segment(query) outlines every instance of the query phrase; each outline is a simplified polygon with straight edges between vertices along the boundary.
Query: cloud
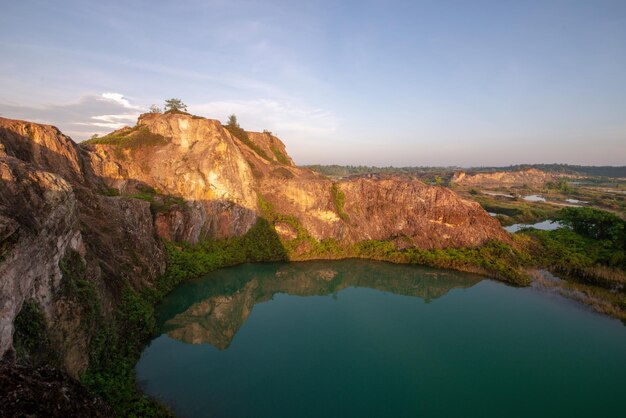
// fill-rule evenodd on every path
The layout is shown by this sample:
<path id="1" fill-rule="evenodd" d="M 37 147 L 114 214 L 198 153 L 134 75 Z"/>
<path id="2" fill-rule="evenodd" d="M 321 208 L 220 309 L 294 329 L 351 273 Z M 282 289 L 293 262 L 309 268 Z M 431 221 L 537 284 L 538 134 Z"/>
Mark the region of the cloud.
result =
<path id="1" fill-rule="evenodd" d="M 265 99 L 255 99 L 251 100 L 217 101 L 188 106 L 191 112 L 205 115 L 225 121 L 230 114 L 236 114 L 239 122 L 244 129 L 255 131 L 266 129 L 282 136 L 293 135 L 297 138 L 315 136 L 328 136 L 336 132 L 338 120 L 331 112 L 298 104 Z"/>
<path id="2" fill-rule="evenodd" d="M 118 93 L 102 93 L 101 97 L 105 100 L 110 100 L 119 104 L 123 106 L 124 108 L 129 109 L 140 110 L 141 108 L 140 106 L 132 105 L 130 103 L 122 94 Z"/>
<path id="3" fill-rule="evenodd" d="M 236 114 L 242 127 L 248 130 L 255 131 L 269 130 L 280 136 L 294 151 L 302 148 L 307 150 L 312 143 L 318 145 L 322 142 L 330 143 L 337 134 L 338 118 L 329 111 L 308 106 L 297 102 L 263 99 L 251 99 L 247 100 L 217 101 L 188 105 L 191 113 L 225 121 L 230 114 Z M 26 106 L 0 102 L 0 116 L 54 125 L 77 141 L 85 140 L 95 134 L 103 135 L 127 125 L 132 126 L 145 107 L 134 102 L 120 93 L 108 93 L 86 95 L 74 102 L 62 104 L 53 104 L 38 106 Z"/>
<path id="4" fill-rule="evenodd" d="M 103 135 L 127 125 L 133 125 L 144 107 L 132 103 L 120 93 L 105 93 L 98 95 L 85 95 L 75 102 L 60 104 L 51 104 L 39 106 L 25 106 L 8 103 L 0 102 L 0 116 L 9 118 L 22 119 L 34 122 L 55 125 L 65 134 L 71 136 L 74 140 L 79 141 L 86 139 L 95 133 Z"/>

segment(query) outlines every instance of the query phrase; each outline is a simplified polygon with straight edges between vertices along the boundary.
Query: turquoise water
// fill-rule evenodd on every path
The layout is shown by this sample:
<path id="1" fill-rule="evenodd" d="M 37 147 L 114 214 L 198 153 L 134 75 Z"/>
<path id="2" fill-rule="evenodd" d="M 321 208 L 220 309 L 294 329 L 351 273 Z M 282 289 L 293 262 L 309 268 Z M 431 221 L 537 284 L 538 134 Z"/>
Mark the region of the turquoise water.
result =
<path id="1" fill-rule="evenodd" d="M 139 384 L 148 393 L 170 405 L 178 415 L 188 417 L 600 417 L 624 416 L 626 401 L 626 328 L 619 321 L 593 313 L 576 303 L 529 288 L 518 289 L 470 275 L 439 270 L 359 260 L 247 265 L 221 270 L 202 279 L 179 287 L 159 307 L 161 334 L 146 348 L 136 368 Z"/>

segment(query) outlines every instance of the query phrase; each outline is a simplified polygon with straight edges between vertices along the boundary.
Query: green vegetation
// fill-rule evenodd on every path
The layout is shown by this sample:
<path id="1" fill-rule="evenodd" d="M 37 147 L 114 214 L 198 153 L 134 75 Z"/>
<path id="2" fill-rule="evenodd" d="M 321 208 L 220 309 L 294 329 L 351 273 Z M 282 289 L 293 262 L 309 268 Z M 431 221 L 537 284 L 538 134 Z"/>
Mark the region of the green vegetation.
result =
<path id="1" fill-rule="evenodd" d="M 114 409 L 117 415 L 127 417 L 173 417 L 172 413 L 154 400 L 142 394 L 135 384 L 134 366 L 138 360 L 144 344 L 155 331 L 155 324 L 154 313 L 152 305 L 147 299 L 136 292 L 126 283 L 122 289 L 119 303 L 111 317 L 106 322 L 101 319 L 97 332 L 91 339 L 89 347 L 89 369 L 81 376 L 81 380 L 89 390 L 103 397 Z"/>
<path id="2" fill-rule="evenodd" d="M 167 213 L 175 205 L 179 206 L 182 210 L 186 210 L 187 206 L 184 199 L 180 197 L 158 193 L 155 189 L 148 185 L 140 185 L 136 187 L 140 193 L 132 194 L 128 197 L 144 200 L 150 203 L 150 209 L 153 214 L 160 213 Z"/>
<path id="3" fill-rule="evenodd" d="M 101 195 L 113 197 L 115 196 L 119 196 L 120 194 L 119 190 L 115 188 L 107 188 L 101 191 Z"/>
<path id="4" fill-rule="evenodd" d="M 13 344 L 15 349 L 17 361 L 22 364 L 37 365 L 48 364 L 55 365 L 59 364 L 59 360 L 58 356 L 51 347 L 50 337 L 48 328 L 44 314 L 39 304 L 33 300 L 29 300 L 24 302 L 20 311 L 16 317 L 14 323 L 14 327 Z"/>
<path id="5" fill-rule="evenodd" d="M 272 203 L 266 200 L 260 194 L 257 196 L 258 200 L 258 205 L 263 218 L 272 226 L 279 224 L 284 224 L 289 226 L 296 234 L 296 238 L 281 243 L 288 254 L 295 253 L 298 248 L 303 244 L 307 247 L 314 251 L 317 247 L 319 243 L 309 233 L 302 225 L 299 219 L 294 216 L 286 215 L 278 213 Z"/>
<path id="6" fill-rule="evenodd" d="M 259 219 L 255 225 L 243 236 L 217 240 L 209 239 L 194 245 L 185 243 L 165 243 L 168 255 L 168 267 L 166 273 L 158 279 L 156 288 L 147 293 L 151 301 L 158 301 L 178 284 L 186 280 L 198 277 L 219 268 L 249 262 L 279 261 L 287 259 L 287 254 L 280 241 L 279 237 L 266 219 Z"/>
<path id="7" fill-rule="evenodd" d="M 564 179 L 558 179 L 557 181 L 551 182 L 546 183 L 546 188 L 555 190 L 566 193 L 572 191 L 572 188 L 570 187 L 568 182 Z"/>
<path id="8" fill-rule="evenodd" d="M 225 127 L 230 133 L 241 141 L 252 150 L 261 157 L 270 162 L 269 156 L 255 143 L 250 139 L 246 131 L 241 128 L 237 120 L 236 115 L 230 115 L 227 123 Z"/>
<path id="9" fill-rule="evenodd" d="M 343 221 L 348 222 L 349 218 L 348 214 L 344 211 L 345 199 L 345 195 L 343 191 L 338 187 L 337 183 L 333 183 L 331 187 L 331 194 L 333 203 L 336 211 L 339 216 Z"/>
<path id="10" fill-rule="evenodd" d="M 170 98 L 172 99 L 165 100 L 165 104 L 164 108 L 167 114 L 169 111 L 170 113 L 185 112 L 187 111 L 187 105 L 182 102 L 182 100 L 174 98 Z"/>
<path id="11" fill-rule="evenodd" d="M 305 229 L 297 218 L 277 213 L 273 205 L 259 195 L 258 200 L 263 217 L 272 225 L 283 223 L 289 225 L 296 233 L 296 238 L 281 242 L 291 259 L 319 259 L 366 258 L 399 263 L 408 263 L 429 265 L 433 267 L 448 268 L 464 271 L 489 274 L 503 281 L 516 285 L 529 285 L 529 279 L 523 270 L 531 264 L 530 256 L 524 251 L 503 243 L 494 241 L 477 248 L 424 250 L 415 248 L 399 249 L 394 241 L 381 241 L 369 240 L 350 245 L 343 245 L 331 238 L 318 241 Z"/>
<path id="12" fill-rule="evenodd" d="M 290 162 L 286 155 L 273 144 L 269 146 L 271 150 L 274 155 L 279 163 L 286 165 L 290 165 Z"/>
<path id="13" fill-rule="evenodd" d="M 553 271 L 565 276 L 570 279 L 578 280 L 604 287 L 619 289 L 626 292 L 626 258 L 625 254 L 626 244 L 626 235 L 625 222 L 611 213 L 591 208 L 567 208 L 560 211 L 556 218 L 567 227 L 551 231 L 542 231 L 531 229 L 523 230 L 519 233 L 535 238 L 538 244 L 533 253 L 536 260 Z"/>
<path id="14" fill-rule="evenodd" d="M 486 211 L 497 214 L 497 219 L 504 225 L 511 225 L 517 223 L 533 223 L 554 218 L 559 210 L 558 208 L 547 204 L 538 204 L 516 199 L 511 199 L 503 200 L 479 193 L 473 189 L 475 192 L 469 192 L 473 200 L 477 201 Z"/>
<path id="15" fill-rule="evenodd" d="M 585 237 L 597 240 L 609 240 L 614 247 L 624 249 L 626 248 L 626 222 L 612 213 L 592 208 L 585 207 L 581 208 L 565 208 L 560 211 L 557 218 L 561 223 L 572 228 L 577 233 Z"/>
<path id="16" fill-rule="evenodd" d="M 150 132 L 147 127 L 137 125 L 132 128 L 125 128 L 111 133 L 105 136 L 84 141 L 80 145 L 96 145 L 94 144 L 110 145 L 115 147 L 115 155 L 119 158 L 124 158 L 124 151 L 129 149 L 132 153 L 138 148 L 150 147 L 167 144 L 169 141 L 166 137 Z"/>
<path id="17" fill-rule="evenodd" d="M 85 330 L 89 330 L 96 326 L 101 317 L 100 303 L 94 283 L 85 278 L 85 266 L 79 253 L 70 249 L 69 251 L 59 263 L 62 274 L 60 290 L 60 296 L 71 302 L 78 309 L 81 320 L 81 327 Z"/>
<path id="18" fill-rule="evenodd" d="M 388 167 L 340 165 L 310 165 L 306 167 L 330 177 L 379 173 L 396 174 L 414 174 L 419 175 L 425 173 L 441 173 L 440 175 L 445 178 L 450 177 L 454 171 L 463 170 L 468 173 L 503 171 L 517 171 L 532 168 L 538 169 L 547 172 L 561 174 L 572 174 L 588 176 L 601 176 L 611 178 L 626 178 L 626 166 L 585 166 L 561 164 L 525 164 L 521 165 L 514 165 L 503 167 L 486 167 L 464 168 L 455 166 L 453 167 L 436 167 L 414 166 L 398 167 L 388 166 Z"/>

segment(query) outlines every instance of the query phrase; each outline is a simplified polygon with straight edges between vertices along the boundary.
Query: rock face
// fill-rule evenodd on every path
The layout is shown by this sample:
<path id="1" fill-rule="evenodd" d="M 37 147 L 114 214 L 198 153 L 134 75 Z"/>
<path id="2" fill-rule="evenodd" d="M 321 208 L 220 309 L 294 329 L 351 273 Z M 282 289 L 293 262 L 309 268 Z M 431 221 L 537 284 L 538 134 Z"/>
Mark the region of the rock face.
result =
<path id="1" fill-rule="evenodd" d="M 98 175 L 106 180 L 108 185 L 125 192 L 139 181 L 165 193 L 181 197 L 187 201 L 186 207 L 177 206 L 157 216 L 156 223 L 160 235 L 168 239 L 196 242 L 209 236 L 223 237 L 243 234 L 253 225 L 259 212 L 257 196 L 269 202 L 278 214 L 296 217 L 310 235 L 318 240 L 332 238 L 341 243 L 352 243 L 368 239 L 381 240 L 396 239 L 423 248 L 477 246 L 490 239 L 510 240 L 497 221 L 488 216 L 477 203 L 462 199 L 448 188 L 428 186 L 415 178 L 370 176 L 336 183 L 307 169 L 296 167 L 279 139 L 268 133 L 247 133 L 247 141 L 235 137 L 217 121 L 177 114 L 162 115 L 151 114 L 141 116 L 135 129 L 144 129 L 151 134 L 167 138 L 163 144 L 156 142 L 149 146 L 126 147 L 115 141 L 103 144 L 87 144 L 83 147 L 97 156 Z M 297 235 L 291 226 L 277 222 L 276 231 L 287 241 Z M 129 128 L 117 132 L 125 136 Z"/>
<path id="2" fill-rule="evenodd" d="M 293 179 L 285 180 L 265 179 L 261 181 L 260 191 L 273 204 L 278 212 L 297 217 L 310 234 L 316 239 L 333 238 L 342 243 L 353 243 L 364 240 L 394 240 L 422 248 L 466 247 L 479 245 L 490 239 L 497 239 L 508 242 L 509 238 L 497 221 L 488 216 L 477 203 L 462 199 L 451 190 L 441 187 L 428 186 L 419 180 L 405 177 L 369 176 L 334 183 L 327 179 Z M 343 207 L 339 209 L 337 200 L 343 200 Z M 277 231 L 286 238 L 289 232 Z"/>
<path id="3" fill-rule="evenodd" d="M 269 218 L 286 247 L 303 233 L 315 240 L 332 239 L 339 245 L 368 240 L 388 240 L 400 247 L 432 248 L 478 246 L 489 240 L 511 241 L 507 233 L 478 204 L 462 199 L 450 189 L 428 186 L 415 178 L 367 176 L 336 182 L 294 164 L 279 139 L 267 132 L 234 135 L 217 121 L 184 114 L 142 114 L 136 126 L 78 145 L 53 127 L 0 118 L 0 356 L 11 352 L 14 320 L 25 301 L 33 300 L 40 304 L 53 331 L 53 344 L 61 350 L 64 368 L 74 376 L 86 367 L 89 332 L 82 322 L 82 310 L 63 288 L 72 271 L 80 271 L 80 279 L 91 283 L 99 295 L 105 314 L 116 304 L 121 287 L 126 283 L 139 290 L 151 286 L 166 266 L 161 239 L 194 242 L 211 237 L 228 237 L 244 235 L 262 215 Z M 306 258 L 307 248 L 292 246 L 292 258 Z M 80 266 L 68 270 L 69 261 Z"/>
<path id="4" fill-rule="evenodd" d="M 53 418 L 78 417 L 114 417 L 114 412 L 106 402 L 90 393 L 78 382 L 61 371 L 47 367 L 32 368 L 4 363 L 0 363 L 0 415 L 4 417 L 49 417 Z"/>
<path id="5" fill-rule="evenodd" d="M 252 172 L 234 139 L 217 121 L 180 114 L 145 114 L 140 117 L 134 130 L 124 129 L 117 134 L 126 135 L 132 145 L 126 146 L 117 143 L 91 144 L 84 147 L 90 151 L 92 165 L 96 174 L 105 180 L 108 185 L 124 192 L 136 191 L 137 186 L 145 184 L 164 194 L 179 196 L 192 203 L 185 207 L 160 216 L 157 223 L 160 234 L 170 239 L 194 242 L 207 237 L 224 237 L 243 234 L 256 222 L 256 196 L 254 189 Z"/>
<path id="6" fill-rule="evenodd" d="M 532 168 L 519 171 L 507 171 L 467 174 L 464 172 L 459 172 L 455 173 L 450 183 L 471 187 L 491 188 L 508 187 L 521 187 L 525 186 L 532 187 L 541 187 L 547 183 L 555 180 L 555 176 L 537 169 Z"/>
<path id="7" fill-rule="evenodd" d="M 42 307 L 52 334 L 53 344 L 61 353 L 62 367 L 76 377 L 87 365 L 87 347 L 91 331 L 81 324 L 81 308 L 73 296 L 64 291 L 68 278 L 62 267 L 68 269 L 67 260 L 72 259 L 80 265 L 81 275 L 78 279 L 90 282 L 103 302 L 105 313 L 115 304 L 122 282 L 127 281 L 137 289 L 149 286 L 165 267 L 164 251 L 156 233 L 148 203 L 136 199 L 104 196 L 99 193 L 106 188 L 105 183 L 91 169 L 91 157 L 54 127 L 0 118 L 0 356 L 12 350 L 13 321 L 26 301 L 35 301 Z"/>

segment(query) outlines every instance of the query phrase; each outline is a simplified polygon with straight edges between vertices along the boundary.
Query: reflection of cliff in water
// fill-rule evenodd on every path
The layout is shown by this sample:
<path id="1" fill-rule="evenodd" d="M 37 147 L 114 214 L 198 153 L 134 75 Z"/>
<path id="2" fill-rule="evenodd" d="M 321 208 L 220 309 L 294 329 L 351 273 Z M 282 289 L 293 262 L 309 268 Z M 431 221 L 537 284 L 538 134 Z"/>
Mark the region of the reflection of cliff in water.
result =
<path id="1" fill-rule="evenodd" d="M 170 295 L 160 308 L 162 330 L 171 337 L 192 344 L 209 343 L 220 349 L 227 348 L 236 333 L 246 320 L 255 304 L 269 300 L 277 293 L 301 296 L 324 295 L 332 294 L 349 287 L 363 287 L 396 294 L 423 298 L 426 302 L 444 295 L 453 288 L 468 288 L 479 282 L 480 278 L 468 274 L 420 267 L 362 260 L 329 261 L 245 265 L 217 271 L 198 281 L 181 286 Z"/>

